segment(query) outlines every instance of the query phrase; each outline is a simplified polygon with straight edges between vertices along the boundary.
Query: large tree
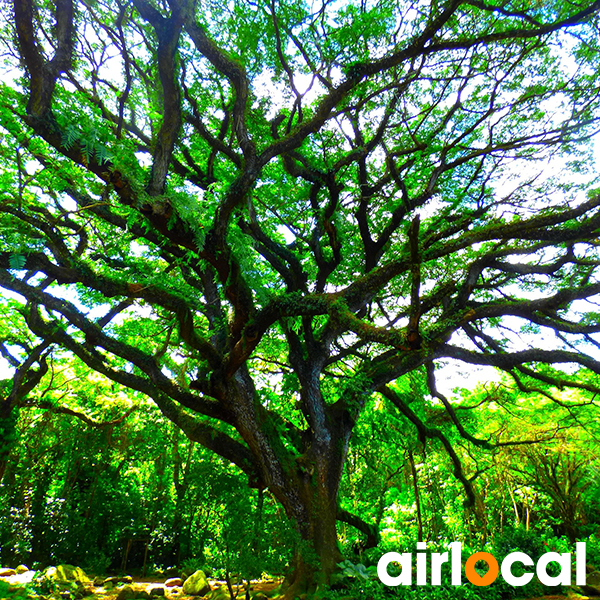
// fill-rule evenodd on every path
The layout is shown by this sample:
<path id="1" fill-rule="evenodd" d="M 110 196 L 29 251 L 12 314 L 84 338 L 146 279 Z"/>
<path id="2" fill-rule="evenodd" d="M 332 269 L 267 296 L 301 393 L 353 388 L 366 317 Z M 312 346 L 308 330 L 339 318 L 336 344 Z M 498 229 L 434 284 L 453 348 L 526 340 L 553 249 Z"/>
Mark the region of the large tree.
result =
<path id="1" fill-rule="evenodd" d="M 187 436 L 236 464 L 248 474 L 250 485 L 269 489 L 295 523 L 300 537 L 289 594 L 327 579 L 338 560 L 336 518 L 369 528 L 339 508 L 338 489 L 351 433 L 367 398 L 376 393 L 413 423 L 422 439 L 435 438 L 447 449 L 471 505 L 476 493 L 447 437 L 426 422 L 397 381 L 414 370 L 426 377 L 429 393 L 445 408 L 461 436 L 475 444 L 492 446 L 464 427 L 448 399 L 436 387 L 435 369 L 445 360 L 498 367 L 510 373 L 524 390 L 540 383 L 599 391 L 592 375 L 600 373 L 597 311 L 600 219 L 600 196 L 591 190 L 589 143 L 600 117 L 599 1 L 473 0 L 311 2 L 155 0 L 15 0 L 3 26 L 5 66 L 0 105 L 1 129 L 0 286 L 13 293 L 40 350 L 70 353 L 115 382 L 148 395 Z M 552 365 L 573 364 L 566 372 Z"/>

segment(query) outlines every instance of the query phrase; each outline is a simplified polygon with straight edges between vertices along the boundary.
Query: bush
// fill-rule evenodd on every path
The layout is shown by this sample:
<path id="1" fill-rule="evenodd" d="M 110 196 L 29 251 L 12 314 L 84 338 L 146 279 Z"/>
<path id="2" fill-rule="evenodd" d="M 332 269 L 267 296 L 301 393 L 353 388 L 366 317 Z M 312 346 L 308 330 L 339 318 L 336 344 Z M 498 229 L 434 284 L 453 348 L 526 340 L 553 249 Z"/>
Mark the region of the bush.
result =
<path id="1" fill-rule="evenodd" d="M 540 535 L 532 530 L 527 530 L 523 527 L 517 526 L 518 527 L 506 528 L 500 538 L 495 541 L 493 545 L 495 556 L 500 560 L 511 552 L 520 551 L 525 553 L 535 561 L 543 554 L 548 551 L 547 545 Z"/>

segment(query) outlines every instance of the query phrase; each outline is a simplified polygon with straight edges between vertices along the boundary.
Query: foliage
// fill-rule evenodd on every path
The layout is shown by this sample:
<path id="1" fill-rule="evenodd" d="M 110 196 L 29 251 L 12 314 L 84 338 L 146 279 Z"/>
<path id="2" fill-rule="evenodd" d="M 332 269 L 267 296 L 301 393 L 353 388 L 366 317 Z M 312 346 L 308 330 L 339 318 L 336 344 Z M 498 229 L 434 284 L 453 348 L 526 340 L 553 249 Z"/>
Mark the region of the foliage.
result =
<path id="1" fill-rule="evenodd" d="M 444 2 L 215 2 L 134 0 L 130 3 L 17 0 L 2 16 L 2 76 L 0 108 L 0 315 L 0 350 L 8 375 L 0 390 L 0 426 L 19 420 L 19 437 L 0 447 L 0 469 L 7 503 L 0 518 L 2 554 L 43 560 L 60 556 L 99 570 L 129 559 L 162 564 L 219 557 L 223 568 L 251 577 L 262 569 L 245 558 L 255 543 L 268 569 L 280 570 L 279 555 L 291 559 L 295 576 L 286 595 L 322 588 L 342 558 L 337 537 L 360 555 L 378 542 L 394 545 L 428 537 L 437 544 L 455 537 L 473 547 L 501 534 L 511 513 L 520 526 L 552 527 L 572 541 L 588 527 L 598 503 L 598 483 L 586 468 L 597 464 L 598 323 L 600 202 L 591 142 L 600 122 L 599 1 L 490 3 L 455 0 Z M 512 382 L 451 394 L 442 387 L 440 374 L 458 364 L 500 368 Z M 275 541 L 260 531 L 284 530 Z"/>

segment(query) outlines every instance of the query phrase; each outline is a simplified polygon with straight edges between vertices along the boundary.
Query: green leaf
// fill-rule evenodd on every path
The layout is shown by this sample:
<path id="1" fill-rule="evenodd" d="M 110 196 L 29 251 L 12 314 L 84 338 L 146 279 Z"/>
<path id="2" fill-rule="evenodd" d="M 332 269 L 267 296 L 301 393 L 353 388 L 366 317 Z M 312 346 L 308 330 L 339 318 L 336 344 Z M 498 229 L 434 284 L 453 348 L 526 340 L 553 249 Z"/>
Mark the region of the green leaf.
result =
<path id="1" fill-rule="evenodd" d="M 9 261 L 10 269 L 19 270 L 23 270 L 25 266 L 26 262 L 26 256 L 19 254 L 10 254 Z"/>

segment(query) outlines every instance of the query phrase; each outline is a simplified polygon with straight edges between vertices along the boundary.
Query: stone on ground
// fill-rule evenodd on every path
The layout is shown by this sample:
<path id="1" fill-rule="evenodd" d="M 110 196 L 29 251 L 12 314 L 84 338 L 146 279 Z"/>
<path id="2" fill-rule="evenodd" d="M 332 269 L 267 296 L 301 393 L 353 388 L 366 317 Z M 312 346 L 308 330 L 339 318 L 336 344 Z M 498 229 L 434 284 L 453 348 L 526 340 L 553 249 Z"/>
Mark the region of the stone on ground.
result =
<path id="1" fill-rule="evenodd" d="M 86 585 L 91 583 L 91 581 L 84 571 L 79 567 L 77 567 L 70 565 L 63 564 L 56 567 L 50 567 L 44 571 L 45 577 L 58 583 L 62 583 L 75 582 Z"/>
<path id="2" fill-rule="evenodd" d="M 588 573 L 586 577 L 586 583 L 589 585 L 596 586 L 600 585 L 600 571 L 593 571 L 589 573 Z"/>
<path id="3" fill-rule="evenodd" d="M 137 594 L 133 587 L 129 585 L 125 585 L 119 592 L 117 596 L 116 600 L 131 600 L 137 597 Z"/>
<path id="4" fill-rule="evenodd" d="M 114 576 L 108 577 L 103 580 L 103 585 L 105 586 L 109 584 L 115 585 L 124 584 L 129 584 L 133 583 L 133 578 L 127 574 L 123 576 Z"/>
<path id="5" fill-rule="evenodd" d="M 230 600 L 230 595 L 228 590 L 226 586 L 222 584 L 222 586 L 214 590 L 207 596 L 207 600 Z"/>
<path id="6" fill-rule="evenodd" d="M 198 570 L 184 581 L 183 586 L 183 592 L 187 595 L 197 595 L 201 596 L 207 594 L 211 589 L 210 585 L 203 571 Z"/>

